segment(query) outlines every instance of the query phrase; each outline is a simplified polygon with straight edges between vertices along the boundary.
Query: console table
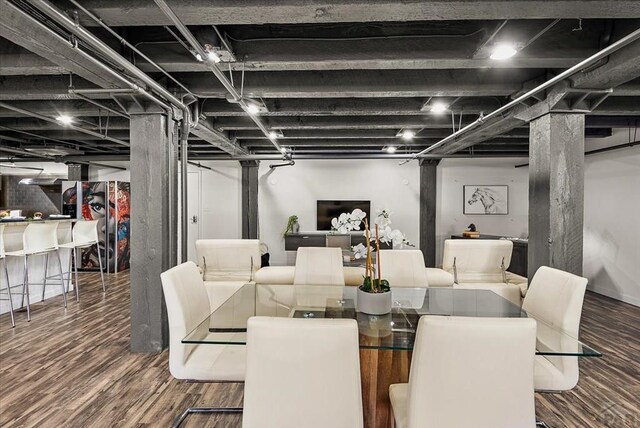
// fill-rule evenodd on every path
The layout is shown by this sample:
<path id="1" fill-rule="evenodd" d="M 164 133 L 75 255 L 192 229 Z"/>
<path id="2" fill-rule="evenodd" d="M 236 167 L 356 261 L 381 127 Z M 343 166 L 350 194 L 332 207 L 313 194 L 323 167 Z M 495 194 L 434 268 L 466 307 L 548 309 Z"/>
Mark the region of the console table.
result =
<path id="1" fill-rule="evenodd" d="M 285 251 L 296 251 L 300 247 L 326 247 L 326 237 L 331 233 L 323 231 L 313 231 L 311 232 L 301 232 L 296 234 L 288 233 L 285 236 Z M 354 246 L 362 243 L 363 245 L 366 243 L 366 239 L 361 232 L 351 233 L 351 245 Z M 388 249 L 392 247 L 381 242 L 380 247 L 384 249 Z"/>
<path id="2" fill-rule="evenodd" d="M 513 243 L 513 251 L 510 265 L 508 271 L 522 276 L 527 277 L 528 273 L 528 242 L 524 240 L 514 240 L 510 239 Z M 495 235 L 481 234 L 479 238 L 469 238 L 465 237 L 461 234 L 451 235 L 451 239 L 500 239 L 506 237 Z"/>

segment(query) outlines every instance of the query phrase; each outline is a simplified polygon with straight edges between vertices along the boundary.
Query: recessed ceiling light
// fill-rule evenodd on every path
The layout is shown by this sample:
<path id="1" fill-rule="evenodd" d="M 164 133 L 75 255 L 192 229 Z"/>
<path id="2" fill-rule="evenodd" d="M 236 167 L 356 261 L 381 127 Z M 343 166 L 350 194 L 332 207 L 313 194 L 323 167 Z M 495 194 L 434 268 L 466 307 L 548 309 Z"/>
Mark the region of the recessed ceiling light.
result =
<path id="1" fill-rule="evenodd" d="M 254 103 L 247 103 L 247 112 L 251 114 L 257 114 L 261 111 L 260 110 L 259 106 Z"/>
<path id="2" fill-rule="evenodd" d="M 439 114 L 444 113 L 447 109 L 447 105 L 441 102 L 434 102 L 431 108 L 431 112 L 435 114 Z"/>
<path id="3" fill-rule="evenodd" d="M 415 132 L 412 130 L 407 129 L 402 132 L 402 138 L 405 140 L 412 140 L 415 135 Z"/>
<path id="4" fill-rule="evenodd" d="M 55 119 L 59 122 L 64 125 L 68 125 L 72 123 L 73 122 L 73 118 L 71 116 L 62 114 Z"/>
<path id="5" fill-rule="evenodd" d="M 397 151 L 397 147 L 393 146 L 389 146 L 386 148 L 386 152 L 392 154 L 396 152 Z"/>
<path id="6" fill-rule="evenodd" d="M 504 60 L 512 57 L 518 52 L 513 45 L 508 43 L 503 43 L 495 46 L 491 55 L 490 58 L 494 60 Z"/>
<path id="7" fill-rule="evenodd" d="M 212 51 L 207 52 L 207 56 L 209 60 L 215 62 L 213 63 L 218 63 L 222 60 L 221 59 L 216 52 Z"/>

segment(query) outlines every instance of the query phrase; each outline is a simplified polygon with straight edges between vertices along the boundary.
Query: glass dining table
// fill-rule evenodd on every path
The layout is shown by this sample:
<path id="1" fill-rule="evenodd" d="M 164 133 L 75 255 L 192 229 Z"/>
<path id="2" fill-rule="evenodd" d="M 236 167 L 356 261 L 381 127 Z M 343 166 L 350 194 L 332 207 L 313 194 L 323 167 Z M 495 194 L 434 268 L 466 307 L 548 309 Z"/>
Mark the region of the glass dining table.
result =
<path id="1" fill-rule="evenodd" d="M 358 311 L 357 298 L 357 287 L 311 285 L 307 286 L 254 284 L 250 283 L 243 286 L 215 310 L 181 341 L 186 344 L 243 345 L 247 344 L 247 321 L 254 316 L 308 318 L 342 318 L 355 319 L 358 323 L 364 428 L 389 428 L 390 410 L 388 392 L 389 384 L 408 382 L 411 357 L 419 318 L 424 315 L 503 318 L 530 317 L 521 308 L 489 290 L 481 290 L 450 288 L 392 288 L 392 312 L 385 315 L 369 315 Z M 600 353 L 568 334 L 538 320 L 536 354 L 547 356 L 600 357 Z"/>
<path id="2" fill-rule="evenodd" d="M 356 298 L 357 287 L 348 286 L 296 285 L 273 285 L 249 283 L 243 286 L 215 310 L 181 341 L 186 344 L 245 345 L 247 340 L 246 328 L 248 319 L 255 316 L 307 318 L 354 318 L 358 324 L 360 349 L 409 351 L 413 349 L 417 324 L 420 317 L 424 315 L 508 318 L 529 316 L 524 310 L 489 290 L 450 288 L 392 288 L 392 312 L 385 315 L 369 315 L 358 311 Z M 599 352 L 581 342 L 576 338 L 537 319 L 537 355 L 556 356 L 601 357 Z"/>

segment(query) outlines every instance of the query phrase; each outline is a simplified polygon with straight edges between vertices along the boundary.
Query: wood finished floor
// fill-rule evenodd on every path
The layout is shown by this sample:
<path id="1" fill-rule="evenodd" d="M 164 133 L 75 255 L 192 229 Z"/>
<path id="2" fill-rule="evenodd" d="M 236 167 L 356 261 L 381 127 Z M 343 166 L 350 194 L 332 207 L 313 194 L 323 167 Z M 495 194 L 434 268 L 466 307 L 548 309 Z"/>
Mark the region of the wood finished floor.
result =
<path id="1" fill-rule="evenodd" d="M 237 384 L 210 384 L 188 383 L 173 379 L 168 370 L 168 352 L 153 355 L 129 353 L 129 278 L 127 273 L 107 276 L 107 294 L 102 294 L 98 274 L 81 275 L 81 300 L 79 304 L 70 298 L 68 310 L 63 311 L 61 297 L 32 305 L 32 321 L 27 323 L 25 313 L 17 313 L 17 327 L 12 330 L 8 314 L 0 316 L 0 427 L 167 427 L 180 411 L 190 406 L 242 406 L 242 387 Z M 551 427 L 640 427 L 640 309 L 588 292 L 583 315 L 582 340 L 605 353 L 604 359 L 582 359 L 580 383 L 574 390 L 566 393 L 537 395 L 537 415 Z M 240 427 L 240 416 L 228 415 L 216 417 L 189 416 L 187 427 Z"/>

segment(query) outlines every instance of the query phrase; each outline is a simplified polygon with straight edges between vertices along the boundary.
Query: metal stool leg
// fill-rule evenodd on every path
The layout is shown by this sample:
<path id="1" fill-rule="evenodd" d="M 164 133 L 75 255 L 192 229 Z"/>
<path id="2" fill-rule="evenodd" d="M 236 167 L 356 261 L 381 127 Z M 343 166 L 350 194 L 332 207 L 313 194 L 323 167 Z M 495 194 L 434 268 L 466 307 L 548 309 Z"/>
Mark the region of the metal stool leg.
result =
<path id="1" fill-rule="evenodd" d="M 66 296 L 64 283 L 62 266 L 61 262 L 60 253 L 58 249 L 55 250 L 59 267 L 60 279 L 60 281 L 64 303 L 64 308 L 67 308 L 67 300 Z"/>
<path id="2" fill-rule="evenodd" d="M 26 295 L 26 300 L 27 320 L 29 321 L 31 320 L 30 313 L 30 306 L 29 289 L 28 260 L 28 255 L 25 255 L 24 260 L 24 277 L 23 284 L 22 299 L 21 308 L 24 304 L 24 300 Z"/>
<path id="3" fill-rule="evenodd" d="M 184 411 L 181 415 L 177 417 L 172 426 L 172 428 L 179 428 L 185 420 L 189 414 L 215 413 L 242 413 L 244 408 L 226 408 L 204 407 L 190 407 Z"/>
<path id="4" fill-rule="evenodd" d="M 42 293 L 42 297 L 41 301 L 44 302 L 45 296 L 45 292 L 47 280 L 48 272 L 48 266 L 49 258 L 48 254 L 49 253 L 45 254 L 45 268 L 43 284 Z"/>
<path id="5" fill-rule="evenodd" d="M 8 272 L 7 263 L 6 259 L 3 259 L 3 263 L 4 267 L 5 277 L 7 285 L 7 289 L 9 300 L 10 313 L 12 325 L 12 327 L 15 327 L 15 323 L 14 310 L 11 292 L 11 287 Z"/>
<path id="6" fill-rule="evenodd" d="M 96 245 L 98 255 L 100 272 L 103 291 L 104 292 L 106 292 L 106 289 L 104 279 L 104 275 L 102 262 L 101 253 L 99 245 L 99 243 L 94 244 Z"/>
<path id="7" fill-rule="evenodd" d="M 73 254 L 73 260 L 75 279 L 75 283 L 74 287 L 76 295 L 76 299 L 79 303 L 79 293 L 78 272 L 78 250 L 79 249 L 75 248 L 72 250 Z M 70 274 L 71 276 L 71 271 Z"/>
<path id="8" fill-rule="evenodd" d="M 68 293 L 70 289 L 70 285 L 72 280 L 72 262 L 74 257 L 73 254 L 73 248 L 70 248 L 69 258 L 69 262 L 67 276 L 67 281 L 66 292 Z"/>

